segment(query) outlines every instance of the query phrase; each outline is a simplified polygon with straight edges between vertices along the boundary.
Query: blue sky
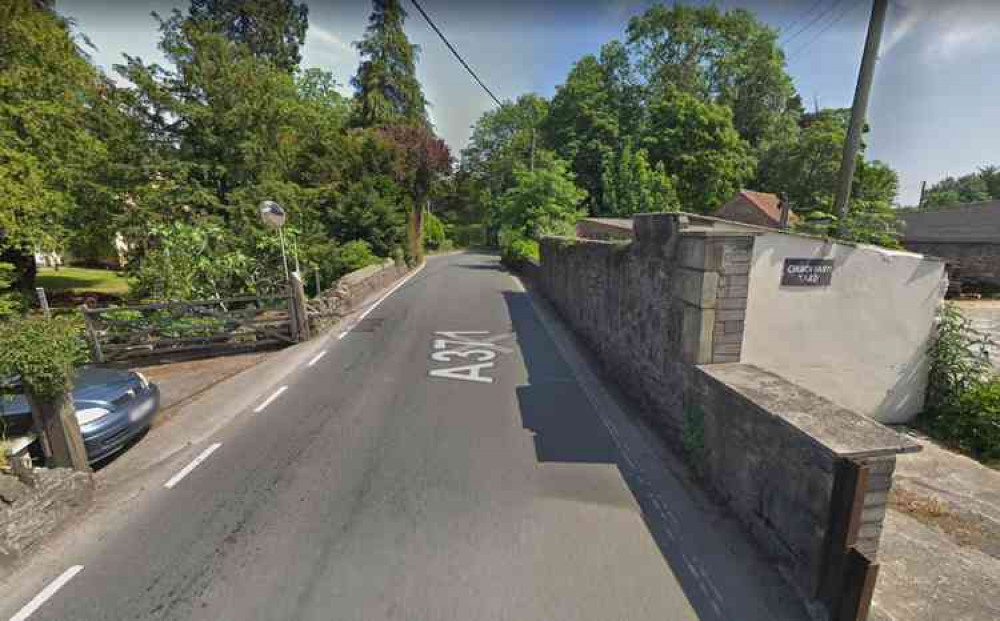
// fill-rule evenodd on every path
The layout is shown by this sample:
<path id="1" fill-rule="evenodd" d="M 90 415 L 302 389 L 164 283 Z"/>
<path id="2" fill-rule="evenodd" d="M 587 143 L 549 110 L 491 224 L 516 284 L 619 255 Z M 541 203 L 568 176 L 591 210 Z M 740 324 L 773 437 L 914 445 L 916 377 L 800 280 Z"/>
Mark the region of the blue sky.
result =
<path id="1" fill-rule="evenodd" d="M 869 112 L 868 156 L 886 161 L 901 173 L 901 204 L 916 203 L 922 179 L 932 183 L 945 176 L 963 174 L 988 163 L 1000 164 L 1000 79 L 1000 3 L 992 0 L 892 0 Z M 621 38 L 629 18 L 644 11 L 651 2 L 582 0 L 463 2 L 421 0 L 422 5 L 490 88 L 503 100 L 531 91 L 550 97 L 576 60 L 614 38 Z M 754 11 L 759 18 L 785 33 L 789 72 L 808 107 L 817 99 L 821 107 L 850 106 L 872 0 L 746 0 L 713 2 L 723 8 L 742 7 Z M 423 47 L 417 74 L 432 105 L 431 114 L 437 129 L 456 153 L 465 145 L 472 123 L 494 104 L 462 69 L 408 1 L 403 1 L 410 14 L 406 29 L 412 41 Z M 185 7 L 187 2 L 164 0 L 58 0 L 57 9 L 73 18 L 98 48 L 92 55 L 96 63 L 107 70 L 126 53 L 161 62 L 151 10 L 166 14 L 174 7 Z M 371 6 L 363 0 L 310 2 L 310 28 L 304 48 L 304 65 L 329 69 L 346 86 L 359 61 L 351 43 L 361 38 Z"/>

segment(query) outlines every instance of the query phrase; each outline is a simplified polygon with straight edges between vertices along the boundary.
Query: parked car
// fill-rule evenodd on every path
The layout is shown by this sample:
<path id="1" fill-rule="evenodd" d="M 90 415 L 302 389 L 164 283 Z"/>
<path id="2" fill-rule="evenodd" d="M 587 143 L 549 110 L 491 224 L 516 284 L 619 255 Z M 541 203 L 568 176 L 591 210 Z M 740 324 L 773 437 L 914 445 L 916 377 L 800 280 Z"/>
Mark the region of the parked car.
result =
<path id="1" fill-rule="evenodd" d="M 149 428 L 160 404 L 159 388 L 147 380 L 141 373 L 93 366 L 79 368 L 74 384 L 72 395 L 89 462 L 93 463 L 109 456 L 124 448 L 128 442 Z M 0 398 L 0 428 L 7 437 L 25 434 L 33 428 L 30 408 L 22 393 Z"/>

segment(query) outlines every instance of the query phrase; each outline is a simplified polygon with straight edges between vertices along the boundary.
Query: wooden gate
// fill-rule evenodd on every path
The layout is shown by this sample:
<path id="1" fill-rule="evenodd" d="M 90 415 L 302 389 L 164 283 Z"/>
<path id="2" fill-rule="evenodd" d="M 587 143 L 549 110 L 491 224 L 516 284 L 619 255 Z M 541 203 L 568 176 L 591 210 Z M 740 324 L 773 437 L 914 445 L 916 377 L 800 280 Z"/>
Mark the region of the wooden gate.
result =
<path id="1" fill-rule="evenodd" d="M 289 295 L 252 296 L 196 301 L 170 302 L 103 308 L 82 308 L 94 360 L 99 363 L 151 357 L 214 355 L 242 350 L 287 345 L 298 341 L 300 336 L 295 316 L 293 297 Z"/>

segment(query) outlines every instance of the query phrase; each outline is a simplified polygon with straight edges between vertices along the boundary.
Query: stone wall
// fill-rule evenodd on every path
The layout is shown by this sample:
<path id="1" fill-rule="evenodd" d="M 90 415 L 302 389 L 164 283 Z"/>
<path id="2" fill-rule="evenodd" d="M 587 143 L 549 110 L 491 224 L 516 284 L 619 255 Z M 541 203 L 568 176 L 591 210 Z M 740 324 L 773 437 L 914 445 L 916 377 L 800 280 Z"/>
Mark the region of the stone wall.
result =
<path id="1" fill-rule="evenodd" d="M 679 414 L 684 383 L 682 359 L 682 335 L 685 304 L 672 293 L 677 282 L 676 261 L 671 250 L 661 246 L 559 238 L 545 238 L 540 245 L 541 256 L 540 283 L 544 292 L 564 318 L 597 354 L 605 370 L 670 434 L 676 436 L 680 430 Z"/>
<path id="2" fill-rule="evenodd" d="M 903 240 L 907 249 L 945 259 L 948 263 L 950 276 L 966 285 L 985 285 L 991 287 L 1000 287 L 1000 244 L 919 242 Z"/>
<path id="3" fill-rule="evenodd" d="M 840 614 L 842 606 L 867 605 L 867 601 L 845 604 L 852 592 L 864 599 L 866 590 L 844 588 L 844 581 L 872 576 L 896 454 L 917 448 L 896 432 L 769 371 L 742 363 L 755 243 L 766 231 L 717 226 L 688 214 L 645 214 L 633 218 L 635 242 L 622 242 L 548 237 L 541 242 L 541 266 L 533 280 L 571 327 L 593 351 L 607 373 L 639 407 L 669 443 L 684 450 L 709 487 L 733 510 L 804 598 L 831 614 Z M 846 557 L 861 552 L 865 571 L 843 570 Z"/>
<path id="4" fill-rule="evenodd" d="M 94 484 L 92 474 L 65 469 L 34 469 L 33 474 L 33 485 L 26 485 L 13 476 L 0 473 L 0 576 L 9 571 L 14 563 L 41 543 L 64 524 L 89 506 L 93 498 Z"/>
<path id="5" fill-rule="evenodd" d="M 895 455 L 915 446 L 898 434 L 868 418 L 841 407 L 770 372 L 745 364 L 699 366 L 694 375 L 687 402 L 687 425 L 698 427 L 702 437 L 695 459 L 708 484 L 729 505 L 782 569 L 787 578 L 808 598 L 818 597 L 824 568 L 830 554 L 832 500 L 838 460 L 852 460 L 859 465 L 867 465 L 871 474 L 862 505 L 860 527 L 851 545 L 875 560 Z"/>
<path id="6" fill-rule="evenodd" d="M 344 317 L 359 307 L 367 297 L 385 288 L 404 276 L 410 269 L 404 264 L 397 265 L 391 258 L 382 263 L 366 267 L 343 276 L 334 285 L 306 303 L 310 329 L 313 335 L 319 334 L 337 323 Z"/>

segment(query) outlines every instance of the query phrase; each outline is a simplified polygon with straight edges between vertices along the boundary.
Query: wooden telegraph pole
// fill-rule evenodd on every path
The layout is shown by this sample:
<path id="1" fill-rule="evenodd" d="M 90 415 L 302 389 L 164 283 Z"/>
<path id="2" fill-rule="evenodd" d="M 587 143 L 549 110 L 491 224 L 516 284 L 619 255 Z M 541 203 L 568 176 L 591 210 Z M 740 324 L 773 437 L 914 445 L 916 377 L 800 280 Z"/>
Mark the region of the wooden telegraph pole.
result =
<path id="1" fill-rule="evenodd" d="M 838 219 L 838 234 L 844 233 L 844 224 L 848 211 L 852 183 L 855 170 L 855 162 L 860 146 L 873 76 L 888 6 L 888 0 L 874 0 L 862 61 L 852 107 L 850 123 L 844 147 L 843 156 L 839 174 L 835 205 L 835 209 Z"/>

